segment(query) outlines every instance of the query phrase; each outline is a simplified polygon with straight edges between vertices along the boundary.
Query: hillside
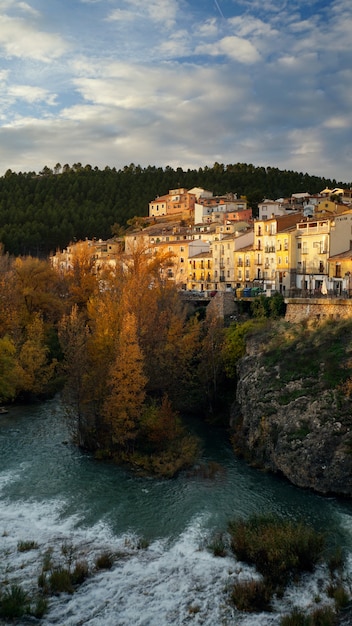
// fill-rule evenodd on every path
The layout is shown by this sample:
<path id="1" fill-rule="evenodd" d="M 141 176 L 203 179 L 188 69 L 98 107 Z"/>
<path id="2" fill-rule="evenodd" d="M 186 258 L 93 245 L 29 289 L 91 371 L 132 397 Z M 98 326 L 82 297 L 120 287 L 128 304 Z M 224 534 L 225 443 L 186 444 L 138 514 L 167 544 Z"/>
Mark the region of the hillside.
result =
<path id="1" fill-rule="evenodd" d="M 237 399 L 232 411 L 233 440 L 236 450 L 254 465 L 286 476 L 293 484 L 325 494 L 332 493 L 350 497 L 352 493 L 352 444 L 351 381 L 352 319 L 339 322 L 330 321 L 318 326 L 274 322 L 273 326 L 247 340 L 247 355 L 238 363 Z"/>
<path id="2" fill-rule="evenodd" d="M 256 167 L 250 164 L 225 165 L 216 162 L 212 168 L 206 167 L 195 170 L 186 170 L 149 166 L 143 169 L 133 164 L 118 170 L 108 167 L 103 170 L 87 165 L 76 164 L 72 166 L 58 164 L 53 171 L 45 166 L 41 172 L 15 173 L 10 170 L 0 180 L 0 240 L 8 254 L 19 255 L 45 256 L 59 248 L 65 248 L 70 241 L 96 237 L 104 239 L 111 237 L 111 227 L 115 224 L 125 227 L 131 217 L 148 215 L 148 203 L 159 195 L 163 195 L 173 188 L 180 187 L 190 188 L 198 186 L 211 190 L 216 195 L 232 192 L 247 196 L 249 204 L 255 210 L 257 203 L 267 197 L 274 199 L 300 191 L 317 193 L 327 186 L 350 186 L 343 182 L 275 168 Z"/>

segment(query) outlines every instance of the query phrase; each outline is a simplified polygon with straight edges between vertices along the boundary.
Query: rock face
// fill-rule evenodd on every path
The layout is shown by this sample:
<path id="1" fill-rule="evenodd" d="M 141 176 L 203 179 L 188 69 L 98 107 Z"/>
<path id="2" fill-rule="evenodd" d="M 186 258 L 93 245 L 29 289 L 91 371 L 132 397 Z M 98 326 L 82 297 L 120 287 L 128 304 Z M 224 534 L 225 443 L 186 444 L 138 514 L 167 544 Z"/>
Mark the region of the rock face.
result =
<path id="1" fill-rule="evenodd" d="M 319 375 L 282 382 L 284 364 L 267 366 L 261 350 L 252 343 L 247 354 L 238 364 L 238 378 L 236 400 L 232 408 L 231 421 L 235 450 L 253 465 L 274 472 L 281 473 L 297 486 L 311 489 L 322 494 L 333 494 L 352 497 L 352 401 L 338 389 L 324 389 L 320 379 L 323 375 L 323 363 Z"/>

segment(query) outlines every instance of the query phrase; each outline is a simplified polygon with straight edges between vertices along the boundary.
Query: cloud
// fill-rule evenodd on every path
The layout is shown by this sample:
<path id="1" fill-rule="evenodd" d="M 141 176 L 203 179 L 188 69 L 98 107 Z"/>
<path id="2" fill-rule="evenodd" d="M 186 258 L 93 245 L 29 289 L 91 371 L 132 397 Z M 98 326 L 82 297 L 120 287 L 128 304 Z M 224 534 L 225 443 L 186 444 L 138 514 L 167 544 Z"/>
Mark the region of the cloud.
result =
<path id="1" fill-rule="evenodd" d="M 114 9 L 108 16 L 105 21 L 114 21 L 123 22 L 127 21 L 131 22 L 135 19 L 135 15 L 131 10 L 121 9 L 117 8 L 119 9 Z"/>
<path id="2" fill-rule="evenodd" d="M 235 36 L 227 36 L 213 44 L 207 44 L 199 46 L 196 50 L 199 54 L 207 54 L 211 56 L 226 56 L 235 61 L 246 64 L 252 64 L 258 62 L 260 59 L 260 55 L 254 45 L 248 40 Z"/>
<path id="3" fill-rule="evenodd" d="M 352 88 L 349 38 L 352 16 L 351 0 L 332 0 L 328 7 L 299 0 L 243 0 L 219 3 L 224 19 L 214 4 L 198 0 L 82 0 L 76 3 L 35 1 L 32 13 L 30 3 L 0 0 L 3 17 L 0 24 L 0 50 L 2 57 L 0 80 L 3 112 L 0 127 L 0 164 L 17 170 L 40 169 L 46 164 L 82 162 L 120 167 L 129 162 L 166 166 L 197 167 L 215 162 L 248 162 L 310 172 L 347 180 L 352 170 L 349 130 L 351 126 Z"/>
<path id="4" fill-rule="evenodd" d="M 29 58 L 39 60 L 48 64 L 53 59 L 58 58 L 68 50 L 68 46 L 64 40 L 58 35 L 40 31 L 23 19 L 9 17 L 3 15 L 0 23 L 0 45 L 9 57 Z"/>
<path id="5" fill-rule="evenodd" d="M 28 85 L 11 85 L 7 90 L 7 96 L 14 99 L 26 101 L 28 103 L 32 104 L 38 102 L 44 102 L 50 106 L 54 105 L 56 102 L 56 97 L 54 94 L 50 94 L 47 90 L 41 88 Z"/>
<path id="6" fill-rule="evenodd" d="M 164 29 L 170 29 L 175 25 L 178 11 L 178 3 L 174 0 L 149 0 L 146 2 L 143 0 L 129 0 L 126 8 L 117 8 L 110 12 L 107 19 L 111 21 L 131 21 L 137 19 L 146 19 L 151 22 L 157 24 L 162 24 Z"/>

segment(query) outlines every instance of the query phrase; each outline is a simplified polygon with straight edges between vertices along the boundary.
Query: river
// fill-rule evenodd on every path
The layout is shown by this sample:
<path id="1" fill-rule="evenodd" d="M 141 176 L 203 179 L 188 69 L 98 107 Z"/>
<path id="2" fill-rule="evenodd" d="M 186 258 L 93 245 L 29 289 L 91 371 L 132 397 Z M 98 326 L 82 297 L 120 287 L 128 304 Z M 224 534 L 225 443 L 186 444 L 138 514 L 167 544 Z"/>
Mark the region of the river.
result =
<path id="1" fill-rule="evenodd" d="M 62 547 L 70 545 L 77 559 L 86 559 L 92 570 L 97 556 L 108 549 L 116 555 L 113 569 L 95 572 L 73 595 L 62 595 L 51 598 L 48 612 L 42 621 L 43 625 L 78 626 L 180 626 L 192 624 L 207 626 L 278 626 L 282 615 L 297 605 L 303 608 L 316 607 L 317 597 L 323 602 L 326 573 L 323 567 L 304 579 L 299 586 L 289 588 L 282 599 L 276 601 L 272 614 L 241 614 L 228 601 L 229 590 L 235 581 L 252 577 L 251 568 L 237 561 L 230 553 L 223 558 L 215 557 L 208 547 L 214 534 L 225 531 L 229 519 L 257 512 L 273 512 L 292 519 L 303 519 L 324 531 L 352 555 L 352 503 L 334 498 L 324 498 L 294 487 L 284 480 L 252 469 L 235 457 L 223 433 L 215 429 L 198 429 L 203 445 L 201 462 L 220 463 L 222 470 L 212 478 L 185 473 L 172 480 L 149 479 L 133 476 L 128 471 L 93 459 L 72 445 L 60 402 L 57 398 L 44 404 L 12 408 L 0 420 L 0 486 L 1 508 L 0 518 L 1 580 L 9 583 L 19 580 L 29 591 L 35 587 L 45 553 L 50 548 L 57 563 L 63 560 Z M 35 541 L 38 547 L 26 552 L 18 552 L 19 541 Z M 347 566 L 352 573 L 350 559 Z"/>

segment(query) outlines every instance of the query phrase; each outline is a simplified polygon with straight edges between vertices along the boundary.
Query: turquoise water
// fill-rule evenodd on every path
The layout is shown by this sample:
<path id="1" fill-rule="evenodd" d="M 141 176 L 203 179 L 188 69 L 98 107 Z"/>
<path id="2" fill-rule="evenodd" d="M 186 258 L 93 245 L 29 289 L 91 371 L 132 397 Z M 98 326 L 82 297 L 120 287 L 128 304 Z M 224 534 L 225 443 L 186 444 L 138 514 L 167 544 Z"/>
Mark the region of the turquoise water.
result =
<path id="1" fill-rule="evenodd" d="M 243 616 L 225 606 L 226 587 L 234 577 L 253 575 L 230 556 L 218 560 L 205 548 L 213 532 L 226 530 L 228 519 L 257 512 L 273 512 L 294 519 L 302 519 L 327 532 L 333 541 L 342 544 L 349 552 L 352 548 L 352 503 L 334 498 L 324 498 L 294 487 L 285 480 L 250 468 L 242 460 L 236 459 L 222 431 L 204 429 L 189 421 L 189 429 L 196 429 L 202 440 L 202 462 L 217 462 L 223 469 L 213 480 L 185 473 L 172 480 L 140 478 L 121 468 L 94 460 L 71 444 L 67 425 L 59 399 L 44 404 L 28 407 L 13 407 L 7 415 L 0 417 L 0 490 L 1 504 L 0 525 L 2 562 L 14 578 L 19 563 L 29 579 L 36 579 L 39 559 L 48 546 L 54 547 L 59 559 L 62 543 L 69 540 L 90 562 L 101 549 L 124 550 L 127 556 L 112 571 L 96 575 L 73 596 L 55 598 L 44 624 L 83 624 L 121 626 L 128 624 L 160 626 L 188 624 L 192 613 L 192 622 L 212 626 L 219 624 L 276 624 L 287 603 L 287 598 L 272 616 Z M 16 551 L 17 541 L 35 539 L 39 545 L 37 559 L 29 553 L 20 557 Z M 203 598 L 200 611 L 190 613 L 189 608 L 199 597 Z M 310 603 L 307 582 L 304 595 L 300 590 L 300 602 Z M 138 549 L 140 538 L 148 542 L 148 549 Z M 318 581 L 311 580 L 312 594 Z"/>

